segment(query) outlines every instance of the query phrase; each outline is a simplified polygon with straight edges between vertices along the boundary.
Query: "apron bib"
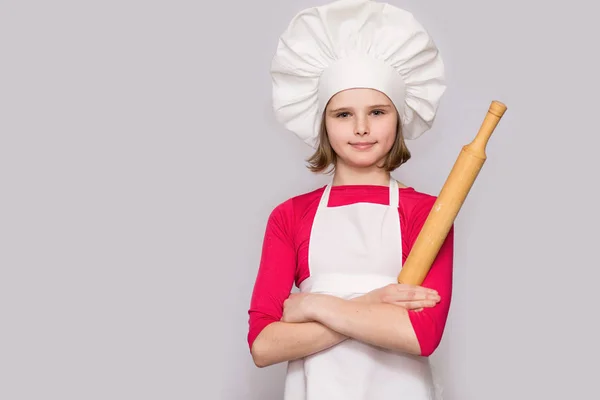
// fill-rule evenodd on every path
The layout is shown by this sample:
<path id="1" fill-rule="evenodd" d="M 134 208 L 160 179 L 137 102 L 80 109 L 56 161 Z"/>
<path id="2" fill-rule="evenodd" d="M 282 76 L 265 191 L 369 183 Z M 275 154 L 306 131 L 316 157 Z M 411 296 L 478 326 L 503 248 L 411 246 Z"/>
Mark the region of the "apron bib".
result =
<path id="1" fill-rule="evenodd" d="M 314 220 L 310 238 L 308 259 L 310 276 L 300 284 L 300 291 L 333 295 L 341 298 L 350 299 L 391 283 L 397 283 L 397 277 L 402 265 L 402 242 L 398 211 L 399 201 L 399 190 L 396 180 L 390 179 L 389 205 L 359 203 L 336 207 L 328 207 L 331 184 L 327 185 L 321 198 Z M 284 400 L 385 400 L 389 399 L 426 400 L 435 399 L 433 383 L 429 360 L 423 357 L 390 351 L 348 338 L 340 344 L 302 359 L 288 362 Z"/>

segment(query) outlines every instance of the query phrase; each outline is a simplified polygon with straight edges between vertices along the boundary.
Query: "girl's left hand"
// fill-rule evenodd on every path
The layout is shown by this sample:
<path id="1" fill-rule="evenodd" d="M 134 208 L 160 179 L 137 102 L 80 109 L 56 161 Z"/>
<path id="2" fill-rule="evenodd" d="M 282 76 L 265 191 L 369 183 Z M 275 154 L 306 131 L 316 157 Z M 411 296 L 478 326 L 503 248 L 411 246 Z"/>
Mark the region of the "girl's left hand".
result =
<path id="1" fill-rule="evenodd" d="M 310 293 L 292 293 L 284 302 L 283 307 L 283 315 L 281 319 L 282 322 L 295 323 L 310 322 L 311 320 L 308 315 L 308 309 L 307 304 L 309 303 Z"/>

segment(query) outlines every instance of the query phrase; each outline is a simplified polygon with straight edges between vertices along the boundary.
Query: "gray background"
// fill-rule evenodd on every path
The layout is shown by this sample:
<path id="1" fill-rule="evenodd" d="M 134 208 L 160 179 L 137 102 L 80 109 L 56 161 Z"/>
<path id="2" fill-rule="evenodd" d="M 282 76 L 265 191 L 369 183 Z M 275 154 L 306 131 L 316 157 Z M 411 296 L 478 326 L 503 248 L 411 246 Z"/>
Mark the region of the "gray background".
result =
<path id="1" fill-rule="evenodd" d="M 275 123 L 271 112 L 269 65 L 279 35 L 296 12 L 321 1 L 46 1 L 1 1 L 0 7 L 0 399 L 281 399 L 285 365 L 256 369 L 246 345 L 247 309 L 258 264 L 265 223 L 272 208 L 289 197 L 316 188 L 329 178 L 312 175 L 303 165 L 311 150 Z M 391 1 L 413 12 L 435 38 L 446 63 L 449 87 L 433 130 L 409 145 L 414 157 L 393 176 L 423 192 L 438 194 L 462 146 L 474 137 L 492 99 L 503 101 L 509 108 L 488 145 L 488 159 L 457 220 L 454 295 L 445 336 L 433 359 L 445 385 L 445 400 L 595 398 L 599 329 L 597 323 L 598 162 L 598 39 L 600 32 L 593 3 L 525 1 Z"/>

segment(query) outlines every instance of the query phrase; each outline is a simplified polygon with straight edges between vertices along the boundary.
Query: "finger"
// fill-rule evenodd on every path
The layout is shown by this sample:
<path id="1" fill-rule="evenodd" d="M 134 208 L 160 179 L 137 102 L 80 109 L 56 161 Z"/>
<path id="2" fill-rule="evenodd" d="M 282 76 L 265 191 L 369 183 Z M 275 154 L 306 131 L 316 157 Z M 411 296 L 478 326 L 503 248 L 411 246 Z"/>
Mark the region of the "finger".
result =
<path id="1" fill-rule="evenodd" d="M 436 302 L 440 301 L 440 296 L 436 294 L 431 294 L 420 292 L 399 292 L 395 293 L 385 296 L 383 296 L 382 301 L 386 302 L 407 301 L 424 301 L 426 300 Z"/>
<path id="2" fill-rule="evenodd" d="M 418 291 L 420 287 L 416 285 L 402 284 L 397 284 L 396 283 L 395 288 L 398 292 Z"/>
<path id="3" fill-rule="evenodd" d="M 423 293 L 433 295 L 438 295 L 438 294 L 437 290 L 431 288 L 427 288 L 422 286 L 415 285 L 397 284 L 396 287 L 396 291 L 402 293 L 406 292 L 415 293 Z"/>
<path id="4" fill-rule="evenodd" d="M 394 284 L 398 290 L 409 290 L 426 291 L 435 292 L 435 289 L 431 288 L 424 287 L 424 286 L 409 284 Z"/>
<path id="5" fill-rule="evenodd" d="M 391 304 L 395 304 L 396 305 L 401 306 L 409 310 L 413 310 L 434 307 L 437 303 L 437 302 L 430 300 L 423 300 L 421 301 L 401 301 L 391 302 Z"/>
<path id="6" fill-rule="evenodd" d="M 420 309 L 427 308 L 431 308 L 436 306 L 438 302 L 437 301 L 429 300 L 424 300 L 426 301 L 415 302 L 414 306 L 413 304 L 413 309 L 415 309 L 422 308 Z"/>

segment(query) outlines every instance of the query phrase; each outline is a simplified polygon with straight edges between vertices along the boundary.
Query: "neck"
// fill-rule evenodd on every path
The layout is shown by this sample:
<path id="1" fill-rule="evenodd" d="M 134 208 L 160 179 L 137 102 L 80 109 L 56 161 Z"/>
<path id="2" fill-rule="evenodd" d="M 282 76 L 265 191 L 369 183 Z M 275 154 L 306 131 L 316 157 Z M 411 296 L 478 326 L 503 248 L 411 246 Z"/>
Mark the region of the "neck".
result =
<path id="1" fill-rule="evenodd" d="M 338 162 L 332 183 L 334 186 L 345 185 L 378 185 L 385 186 L 389 185 L 390 179 L 390 173 L 380 168 L 375 167 L 373 168 L 354 168 Z"/>

